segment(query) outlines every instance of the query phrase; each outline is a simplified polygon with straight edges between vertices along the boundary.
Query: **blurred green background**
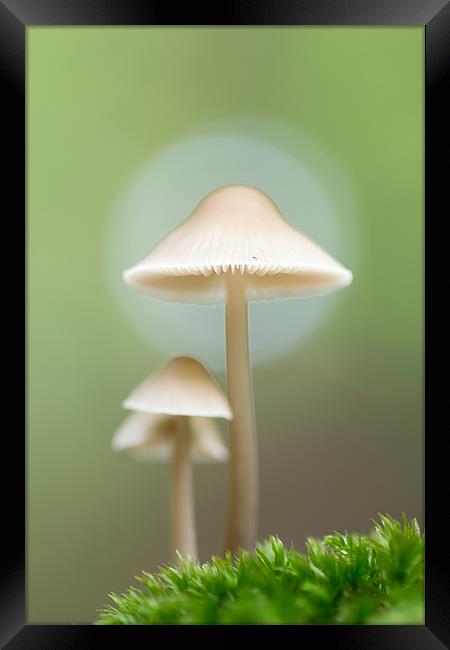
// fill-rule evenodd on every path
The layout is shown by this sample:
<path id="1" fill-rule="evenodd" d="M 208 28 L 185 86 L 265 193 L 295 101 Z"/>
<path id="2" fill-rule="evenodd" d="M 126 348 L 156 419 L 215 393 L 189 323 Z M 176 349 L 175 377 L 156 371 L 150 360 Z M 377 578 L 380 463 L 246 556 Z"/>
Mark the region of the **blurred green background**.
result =
<path id="1" fill-rule="evenodd" d="M 398 517 L 402 513 L 423 517 L 423 29 L 416 28 L 29 28 L 27 32 L 28 74 L 28 369 L 27 494 L 28 524 L 28 622 L 91 622 L 111 591 L 122 591 L 142 569 L 152 570 L 168 559 L 168 472 L 166 466 L 139 464 L 110 450 L 111 437 L 123 417 L 121 402 L 135 385 L 169 357 L 158 341 L 157 327 L 150 342 L 128 316 L 120 297 L 122 260 L 110 262 L 111 220 L 121 195 L 141 167 L 195 130 L 214 133 L 213 123 L 223 121 L 220 133 L 235 129 L 269 138 L 273 144 L 313 171 L 336 204 L 333 227 L 340 236 L 336 248 L 326 227 L 321 242 L 355 273 L 354 284 L 335 296 L 308 300 L 331 300 L 332 308 L 302 342 L 255 365 L 254 380 L 260 450 L 261 500 L 259 538 L 274 533 L 301 548 L 307 535 L 323 535 L 336 529 L 366 532 L 378 511 Z M 201 557 L 221 552 L 226 502 L 227 467 L 199 467 L 195 474 Z M 184 211 L 153 222 L 151 198 L 145 208 L 148 219 L 142 242 L 136 261 L 203 197 L 187 164 L 185 181 L 172 190 Z M 147 297 L 135 296 L 131 299 L 157 317 L 166 308 Z M 276 317 L 279 301 L 263 307 L 272 318 L 266 340 L 277 339 Z M 183 345 L 196 334 L 186 315 Z M 176 307 L 176 314 L 198 314 L 203 307 Z M 334 164 L 327 167 L 313 151 L 325 151 Z M 282 186 L 269 188 L 282 207 Z M 308 149 L 287 135 L 298 131 L 300 142 L 315 143 Z M 300 195 L 298 221 L 285 212 L 288 220 L 302 226 Z M 220 369 L 220 365 L 205 353 L 202 360 Z M 220 306 L 214 316 L 221 324 L 223 312 Z M 314 236 L 314 219 L 305 231 Z M 225 387 L 224 372 L 215 373 Z M 211 167 L 220 166 L 211 152 Z M 258 180 L 259 167 L 249 179 Z"/>

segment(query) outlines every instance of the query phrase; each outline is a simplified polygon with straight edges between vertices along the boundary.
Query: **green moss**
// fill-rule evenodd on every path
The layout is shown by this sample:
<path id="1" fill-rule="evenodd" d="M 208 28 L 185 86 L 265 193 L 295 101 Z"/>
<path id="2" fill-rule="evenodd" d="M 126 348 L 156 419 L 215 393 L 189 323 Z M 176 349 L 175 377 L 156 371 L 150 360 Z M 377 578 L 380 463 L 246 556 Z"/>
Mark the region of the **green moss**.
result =
<path id="1" fill-rule="evenodd" d="M 254 553 L 241 552 L 235 561 L 229 554 L 224 558 L 214 557 L 203 565 L 184 560 L 179 567 L 165 566 L 155 576 L 144 572 L 138 579 L 140 588 L 132 587 L 123 595 L 110 594 L 113 603 L 100 610 L 99 624 L 377 624 L 422 624 L 424 620 L 424 538 L 415 519 L 408 521 L 405 515 L 401 523 L 388 516 L 380 516 L 372 534 L 368 536 L 335 533 L 320 540 L 309 538 L 305 555 L 287 547 L 276 537 L 272 537 L 257 547 Z"/>

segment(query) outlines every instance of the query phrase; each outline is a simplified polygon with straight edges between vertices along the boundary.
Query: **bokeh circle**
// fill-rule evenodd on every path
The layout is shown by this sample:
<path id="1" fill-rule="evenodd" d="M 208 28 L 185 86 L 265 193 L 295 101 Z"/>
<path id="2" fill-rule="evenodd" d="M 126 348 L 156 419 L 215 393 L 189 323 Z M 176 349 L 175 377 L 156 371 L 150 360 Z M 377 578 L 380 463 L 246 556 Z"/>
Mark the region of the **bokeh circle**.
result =
<path id="1" fill-rule="evenodd" d="M 217 371 L 225 367 L 224 324 L 224 306 L 194 305 L 163 301 L 140 295 L 125 285 L 122 279 L 123 270 L 135 264 L 162 238 L 190 213 L 205 194 L 217 187 L 228 184 L 247 184 L 259 187 L 275 201 L 288 221 L 353 270 L 356 263 L 355 194 L 348 176 L 321 148 L 297 130 L 271 120 L 246 118 L 209 124 L 175 142 L 149 160 L 124 187 L 111 213 L 106 234 L 105 258 L 108 283 L 119 308 L 148 345 L 168 356 L 191 354 L 200 358 Z M 257 302 L 250 304 L 250 345 L 253 364 L 264 363 L 295 348 L 320 325 L 336 304 L 336 295 Z"/>

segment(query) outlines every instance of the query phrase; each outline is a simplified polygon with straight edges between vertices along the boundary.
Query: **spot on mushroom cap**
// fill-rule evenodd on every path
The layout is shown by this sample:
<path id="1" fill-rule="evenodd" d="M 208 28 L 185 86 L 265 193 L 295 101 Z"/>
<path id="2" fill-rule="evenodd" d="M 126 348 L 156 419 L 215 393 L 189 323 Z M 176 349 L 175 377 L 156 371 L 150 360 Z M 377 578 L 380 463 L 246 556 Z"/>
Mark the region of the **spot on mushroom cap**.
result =
<path id="1" fill-rule="evenodd" d="M 173 359 L 137 387 L 123 403 L 124 408 L 159 414 L 216 417 L 221 417 L 229 420 L 232 419 L 232 412 L 228 400 L 221 389 L 202 364 L 196 359 L 192 357 L 181 356 Z"/>
<path id="2" fill-rule="evenodd" d="M 220 187 L 206 196 L 197 206 L 191 215 L 157 244 L 140 263 L 124 272 L 124 280 L 141 291 L 161 298 L 192 302 L 223 302 L 225 298 L 225 273 L 238 273 L 245 276 L 247 299 L 252 300 L 297 295 L 324 293 L 347 286 L 352 281 L 352 273 L 307 237 L 287 223 L 273 201 L 259 189 L 243 185 Z"/>

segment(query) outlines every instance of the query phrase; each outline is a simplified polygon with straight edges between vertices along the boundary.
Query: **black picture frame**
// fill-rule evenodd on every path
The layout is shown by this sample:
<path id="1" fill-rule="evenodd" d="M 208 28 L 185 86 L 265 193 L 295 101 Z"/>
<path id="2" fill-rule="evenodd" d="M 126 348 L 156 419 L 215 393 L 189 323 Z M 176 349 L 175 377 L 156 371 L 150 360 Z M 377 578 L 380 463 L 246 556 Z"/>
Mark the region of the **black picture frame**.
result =
<path id="1" fill-rule="evenodd" d="M 9 395 L 13 395 L 13 424 L 4 435 L 2 482 L 2 564 L 0 572 L 0 641 L 10 650 L 34 648 L 56 650 L 88 648 L 114 643 L 169 643 L 181 634 L 187 642 L 214 639 L 214 644 L 226 644 L 236 633 L 236 626 L 222 627 L 219 633 L 215 626 L 145 626 L 27 625 L 25 613 L 26 572 L 25 435 L 26 423 L 17 415 L 23 411 L 26 316 L 22 289 L 25 285 L 26 261 L 26 190 L 25 76 L 26 72 L 25 34 L 27 26 L 46 25 L 363 25 L 423 26 L 425 30 L 425 179 L 426 329 L 425 382 L 426 388 L 425 449 L 425 526 L 427 538 L 426 557 L 426 618 L 423 626 L 265 626 L 264 633 L 269 643 L 289 634 L 289 640 L 305 648 L 320 646 L 356 650 L 436 650 L 450 646 L 450 601 L 449 556 L 445 533 L 448 514 L 444 499 L 447 493 L 446 454 L 445 398 L 439 375 L 431 372 L 431 364 L 441 365 L 446 349 L 439 334 L 446 320 L 438 313 L 434 298 L 439 281 L 445 280 L 443 264 L 447 256 L 443 229 L 448 211 L 444 212 L 447 184 L 445 158 L 448 153 L 447 120 L 449 108 L 446 98 L 450 64 L 450 5 L 443 0 L 261 0 L 231 1 L 221 4 L 176 7 L 164 2 L 135 0 L 0 0 L 0 98 L 3 111 L 2 130 L 2 214 L 4 269 L 7 275 L 3 283 L 3 318 L 6 334 L 3 340 L 7 363 L 2 375 L 8 377 Z M 254 634 L 255 629 L 240 625 L 237 634 Z"/>

